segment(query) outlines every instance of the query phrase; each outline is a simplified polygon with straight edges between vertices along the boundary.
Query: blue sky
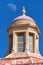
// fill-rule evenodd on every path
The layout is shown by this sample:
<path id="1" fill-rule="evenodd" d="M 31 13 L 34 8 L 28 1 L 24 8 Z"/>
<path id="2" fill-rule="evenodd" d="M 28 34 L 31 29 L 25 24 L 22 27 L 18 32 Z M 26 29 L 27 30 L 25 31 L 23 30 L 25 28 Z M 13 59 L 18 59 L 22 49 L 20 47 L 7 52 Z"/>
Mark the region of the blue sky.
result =
<path id="1" fill-rule="evenodd" d="M 27 15 L 33 18 L 35 21 L 40 30 L 41 33 L 40 34 L 39 47 L 40 53 L 43 57 L 43 0 L 0 0 L 0 59 L 2 56 L 3 58 L 8 49 L 8 33 L 6 29 L 9 27 L 12 22 L 13 19 L 22 14 L 22 13 L 21 10 L 22 12 L 22 7 L 25 6 L 26 10 L 26 15 Z"/>

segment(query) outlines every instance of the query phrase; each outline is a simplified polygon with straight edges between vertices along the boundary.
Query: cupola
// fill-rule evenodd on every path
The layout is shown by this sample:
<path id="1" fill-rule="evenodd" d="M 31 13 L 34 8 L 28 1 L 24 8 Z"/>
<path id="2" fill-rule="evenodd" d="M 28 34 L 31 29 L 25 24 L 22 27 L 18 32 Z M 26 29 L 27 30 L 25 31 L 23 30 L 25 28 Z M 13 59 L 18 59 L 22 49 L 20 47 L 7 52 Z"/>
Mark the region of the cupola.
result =
<path id="1" fill-rule="evenodd" d="M 40 31 L 35 22 L 31 17 L 27 16 L 26 15 L 26 11 L 24 6 L 22 10 L 22 14 L 23 15 L 19 16 L 13 20 L 11 25 L 7 30 L 9 35 L 8 39 L 9 37 L 9 46 L 8 53 L 9 55 L 12 51 L 14 53 L 23 52 L 36 53 L 38 54 L 39 52 L 39 37 Z"/>

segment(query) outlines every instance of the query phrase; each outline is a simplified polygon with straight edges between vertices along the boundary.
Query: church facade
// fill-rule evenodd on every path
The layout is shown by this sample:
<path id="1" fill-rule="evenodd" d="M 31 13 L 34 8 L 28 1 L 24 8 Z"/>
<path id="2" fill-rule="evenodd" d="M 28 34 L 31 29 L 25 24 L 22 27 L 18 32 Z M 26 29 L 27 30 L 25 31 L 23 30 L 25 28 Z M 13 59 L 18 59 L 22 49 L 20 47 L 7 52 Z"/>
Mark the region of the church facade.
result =
<path id="1" fill-rule="evenodd" d="M 23 7 L 23 9 L 22 9 L 22 15 L 17 17 L 17 18 L 14 19 L 11 25 L 9 28 L 7 28 L 8 34 L 9 36 L 8 37 L 9 38 L 9 47 L 8 47 L 8 52 L 6 54 L 5 58 L 2 59 L 0 59 L 0 63 L 1 65 L 15 65 L 16 64 L 17 65 L 18 64 L 19 65 L 19 64 L 22 64 L 23 65 L 23 64 L 29 65 L 29 64 L 35 64 L 36 65 L 36 64 L 39 64 L 42 65 L 43 64 L 43 59 L 42 56 L 40 54 L 38 45 L 39 46 L 39 34 L 40 34 L 40 31 L 34 20 L 30 17 L 29 16 L 26 16 L 26 10 L 25 10 L 25 7 Z M 5 61 L 5 62 L 4 61 Z M 4 64 L 5 63 L 5 64 Z"/>

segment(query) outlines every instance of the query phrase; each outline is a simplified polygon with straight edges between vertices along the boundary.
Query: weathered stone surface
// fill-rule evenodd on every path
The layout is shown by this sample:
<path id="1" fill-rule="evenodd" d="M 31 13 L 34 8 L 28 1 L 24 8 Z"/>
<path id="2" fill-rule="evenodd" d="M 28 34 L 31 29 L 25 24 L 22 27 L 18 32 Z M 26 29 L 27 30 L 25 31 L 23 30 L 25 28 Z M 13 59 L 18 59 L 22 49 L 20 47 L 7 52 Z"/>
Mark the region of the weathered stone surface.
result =
<path id="1" fill-rule="evenodd" d="M 33 64 L 37 64 L 38 62 L 38 64 L 43 63 L 43 58 L 36 54 L 32 53 L 27 53 L 23 52 L 21 53 L 12 53 L 4 58 L 2 59 L 0 59 L 0 65 L 15 65 L 19 64 L 17 65 L 23 64 L 21 65 L 26 64 L 31 64 L 29 65 Z"/>

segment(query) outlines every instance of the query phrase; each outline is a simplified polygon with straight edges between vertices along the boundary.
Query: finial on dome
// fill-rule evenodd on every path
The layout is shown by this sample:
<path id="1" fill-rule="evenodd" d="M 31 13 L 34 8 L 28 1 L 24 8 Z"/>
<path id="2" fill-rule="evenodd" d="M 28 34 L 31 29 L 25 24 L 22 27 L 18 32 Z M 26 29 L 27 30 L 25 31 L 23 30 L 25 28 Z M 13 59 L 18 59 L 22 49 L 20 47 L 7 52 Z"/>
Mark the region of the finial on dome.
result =
<path id="1" fill-rule="evenodd" d="M 23 5 L 22 14 L 25 15 L 26 11 L 24 6 Z"/>

